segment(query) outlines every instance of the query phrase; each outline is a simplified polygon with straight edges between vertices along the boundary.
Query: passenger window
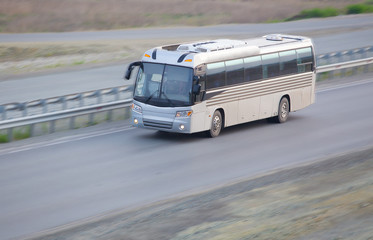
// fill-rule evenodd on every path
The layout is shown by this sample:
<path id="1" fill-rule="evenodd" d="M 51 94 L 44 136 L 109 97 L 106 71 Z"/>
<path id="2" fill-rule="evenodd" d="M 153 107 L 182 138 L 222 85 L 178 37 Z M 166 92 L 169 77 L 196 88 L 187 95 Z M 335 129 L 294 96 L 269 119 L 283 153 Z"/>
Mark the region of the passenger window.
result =
<path id="1" fill-rule="evenodd" d="M 245 81 L 250 81 L 257 80 L 262 78 L 262 68 L 261 57 L 259 56 L 255 56 L 253 57 L 249 57 L 244 59 L 245 77 Z"/>
<path id="2" fill-rule="evenodd" d="M 311 71 L 312 71 L 313 67 L 313 57 L 312 50 L 309 46 L 309 48 L 305 48 L 299 49 L 296 50 L 297 54 L 297 56 L 298 72 L 301 73 Z"/>
<path id="3" fill-rule="evenodd" d="M 242 59 L 238 59 L 236 60 L 226 61 L 225 63 L 226 69 L 227 81 L 227 85 L 231 85 L 241 83 L 244 81 L 244 74 L 243 61 Z"/>
<path id="4" fill-rule="evenodd" d="M 290 50 L 292 51 L 287 51 L 281 52 L 279 53 L 280 59 L 280 75 L 284 75 L 293 74 L 298 72 L 297 63 L 297 59 L 295 50 Z"/>
<path id="5" fill-rule="evenodd" d="M 225 66 L 224 62 L 221 62 L 217 63 L 207 64 L 206 76 L 207 80 L 206 85 L 207 89 L 209 89 L 221 87 L 225 86 Z"/>
<path id="6" fill-rule="evenodd" d="M 263 78 L 271 78 L 279 76 L 279 54 L 277 53 L 271 53 L 273 54 L 268 54 L 262 55 L 263 73 Z"/>

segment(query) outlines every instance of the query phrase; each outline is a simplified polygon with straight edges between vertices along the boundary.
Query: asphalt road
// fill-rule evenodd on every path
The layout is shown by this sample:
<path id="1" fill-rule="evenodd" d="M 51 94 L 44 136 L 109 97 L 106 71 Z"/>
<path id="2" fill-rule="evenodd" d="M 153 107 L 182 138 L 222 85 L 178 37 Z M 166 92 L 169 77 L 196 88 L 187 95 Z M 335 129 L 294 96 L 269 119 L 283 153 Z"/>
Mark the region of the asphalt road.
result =
<path id="1" fill-rule="evenodd" d="M 82 135 L 57 138 L 39 139 L 32 143 L 14 143 L 0 146 L 0 240 L 18 237 L 117 209 L 129 208 L 188 193 L 268 172 L 276 169 L 308 162 L 330 155 L 369 145 L 373 142 L 371 131 L 373 123 L 372 102 L 373 78 L 363 83 L 321 91 L 317 95 L 317 103 L 306 109 L 292 114 L 288 122 L 282 125 L 271 124 L 261 121 L 228 128 L 217 139 L 207 139 L 200 135 L 160 135 L 153 131 L 134 129 L 126 125 L 107 131 L 88 132 Z M 159 38 L 167 36 L 179 37 L 188 36 L 205 38 L 205 36 L 219 37 L 226 36 L 256 36 L 271 32 L 282 32 L 307 35 L 314 37 L 317 54 L 372 45 L 373 29 L 373 15 L 365 15 L 274 24 L 227 25 L 196 28 L 185 28 L 149 29 L 84 33 L 0 34 L 0 42 L 43 41 L 77 41 L 81 40 Z M 122 85 L 123 65 L 119 65 L 23 78 L 0 82 L 0 103 L 31 100 L 78 92 Z"/>
<path id="2" fill-rule="evenodd" d="M 159 134 L 155 131 L 136 129 L 126 126 L 106 132 L 90 132 L 84 135 L 62 138 L 18 146 L 12 144 L 0 150 L 0 239 L 7 239 L 32 233 L 117 209 L 129 208 L 235 181 L 252 177 L 278 169 L 306 163 L 331 155 L 373 144 L 373 113 L 372 109 L 373 95 L 373 78 L 364 81 L 322 90 L 317 93 L 317 103 L 298 112 L 293 113 L 286 124 L 270 124 L 263 120 L 228 128 L 217 138 L 211 139 L 205 138 L 203 134 L 187 135 Z"/>
<path id="3" fill-rule="evenodd" d="M 323 19 L 314 19 L 291 22 L 268 24 L 253 24 L 225 25 L 202 27 L 190 27 L 151 29 L 145 29 L 114 31 L 88 32 L 54 33 L 12 34 L 0 34 L 0 42 L 45 42 L 72 41 L 136 39 L 146 39 L 173 38 L 198 38 L 202 39 L 211 38 L 235 38 L 242 39 L 277 32 L 310 36 L 314 39 L 316 54 L 340 51 L 372 45 L 373 33 L 373 14 L 366 15 L 346 16 Z M 81 92 L 119 86 L 127 83 L 122 79 L 126 63 L 98 68 L 93 68 L 42 75 L 0 81 L 0 104 L 15 102 L 23 102 Z"/>

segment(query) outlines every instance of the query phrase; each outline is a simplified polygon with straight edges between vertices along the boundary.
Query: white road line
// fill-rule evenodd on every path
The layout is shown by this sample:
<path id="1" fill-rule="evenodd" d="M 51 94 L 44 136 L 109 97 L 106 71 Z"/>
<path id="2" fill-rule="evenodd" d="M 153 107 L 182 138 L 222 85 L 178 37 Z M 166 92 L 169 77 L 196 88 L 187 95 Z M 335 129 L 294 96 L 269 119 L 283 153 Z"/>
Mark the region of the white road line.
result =
<path id="1" fill-rule="evenodd" d="M 96 137 L 110 134 L 115 133 L 127 131 L 135 128 L 131 126 L 124 126 L 126 127 L 115 128 L 117 129 L 101 130 L 97 131 L 73 136 L 64 137 L 57 139 L 49 141 L 49 140 L 37 143 L 28 144 L 28 145 L 21 146 L 0 150 L 0 156 L 3 155 L 15 153 L 30 150 L 46 147 L 56 145 L 62 144 L 70 142 L 83 140 Z"/>
<path id="2" fill-rule="evenodd" d="M 66 143 L 70 142 L 77 141 L 115 133 L 127 131 L 131 130 L 136 128 L 129 126 L 125 126 L 120 128 L 105 130 L 99 130 L 95 132 L 91 132 L 89 133 L 72 136 L 64 137 L 57 139 L 49 141 L 45 141 L 11 148 L 0 150 L 0 156 L 3 155 L 15 153 L 30 150 Z M 317 93 L 322 93 L 336 90 L 351 87 L 372 83 L 373 81 L 373 77 L 372 79 L 368 79 L 351 83 L 342 84 L 337 86 L 332 87 L 328 87 L 324 89 L 317 91 Z"/>
<path id="3" fill-rule="evenodd" d="M 365 84 L 368 84 L 373 82 L 373 78 L 371 79 L 367 79 L 350 83 L 341 84 L 336 86 L 328 87 L 322 89 L 317 91 L 317 93 L 321 93 L 325 92 L 332 91 L 345 88 L 357 86 Z"/>

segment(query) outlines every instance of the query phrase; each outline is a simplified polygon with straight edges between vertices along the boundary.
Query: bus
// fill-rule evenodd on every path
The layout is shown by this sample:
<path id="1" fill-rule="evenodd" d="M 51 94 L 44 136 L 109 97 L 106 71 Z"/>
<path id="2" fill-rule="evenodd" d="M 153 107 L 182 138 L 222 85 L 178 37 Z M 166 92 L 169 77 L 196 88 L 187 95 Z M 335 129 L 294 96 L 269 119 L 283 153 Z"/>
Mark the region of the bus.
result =
<path id="1" fill-rule="evenodd" d="M 169 132 L 184 133 L 188 134 L 205 131 L 209 137 L 217 137 L 223 128 L 235 125 L 266 118 L 279 123 L 285 122 L 289 116 L 289 112 L 300 110 L 315 102 L 315 57 L 313 44 L 311 39 L 306 37 L 281 34 L 272 34 L 261 37 L 242 40 L 218 39 L 162 46 L 151 49 L 145 52 L 141 60 L 130 64 L 125 74 L 125 79 L 130 79 L 132 70 L 137 69 L 137 74 L 135 80 L 132 109 L 132 125 L 137 127 Z"/>

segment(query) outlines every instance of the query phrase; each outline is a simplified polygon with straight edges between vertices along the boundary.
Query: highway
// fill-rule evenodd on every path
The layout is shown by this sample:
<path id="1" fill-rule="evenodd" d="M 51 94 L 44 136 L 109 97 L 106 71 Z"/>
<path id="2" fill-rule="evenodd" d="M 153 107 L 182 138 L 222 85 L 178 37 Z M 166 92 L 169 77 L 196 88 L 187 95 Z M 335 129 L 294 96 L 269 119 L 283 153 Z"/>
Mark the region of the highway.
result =
<path id="1" fill-rule="evenodd" d="M 364 47 L 372 45 L 373 29 L 373 14 L 366 15 L 346 16 L 322 19 L 312 19 L 299 21 L 270 24 L 237 24 L 202 27 L 169 28 L 153 29 L 141 29 L 114 31 L 88 32 L 54 33 L 12 34 L 0 34 L 0 42 L 22 42 L 26 41 L 49 42 L 79 41 L 98 40 L 143 39 L 166 39 L 179 39 L 184 42 L 192 38 L 204 39 L 211 38 L 227 38 L 242 39 L 260 36 L 270 33 L 285 33 L 312 37 L 314 41 L 316 54 L 321 54 Z M 127 83 L 123 81 L 123 77 L 125 66 L 128 62 L 124 61 L 123 64 L 83 69 L 78 68 L 73 71 L 61 72 L 38 75 L 25 76 L 15 79 L 0 81 L 0 104 L 15 102 L 22 102 L 100 89 L 120 86 Z"/>
<path id="2" fill-rule="evenodd" d="M 0 239 L 17 238 L 51 228 L 121 209 L 129 209 L 162 200 L 185 195 L 285 168 L 316 161 L 328 156 L 343 153 L 373 144 L 373 113 L 372 109 L 373 95 L 373 79 L 369 77 L 346 85 L 336 85 L 318 90 L 315 104 L 303 110 L 293 113 L 285 124 L 271 124 L 264 120 L 228 128 L 217 138 L 210 139 L 201 134 L 186 135 L 162 134 L 152 131 L 132 128 L 126 121 L 118 127 L 107 129 L 93 128 L 76 135 L 71 131 L 0 145 Z M 100 32 L 74 33 L 0 34 L 0 42 L 45 41 L 79 41 L 87 39 L 121 39 L 160 38 L 166 36 L 181 37 L 185 36 L 200 37 L 258 36 L 271 32 L 282 32 L 312 36 L 315 42 L 317 54 L 372 45 L 373 29 L 373 15 L 363 15 L 272 24 L 227 25 L 196 28 L 184 28 L 146 29 Z M 92 69 L 87 69 L 0 81 L 0 104 L 15 101 L 26 101 L 84 91 L 117 86 L 125 83 L 122 79 L 124 68 L 124 64 Z"/>
<path id="3" fill-rule="evenodd" d="M 13 147 L 3 148 L 0 152 L 0 204 L 1 208 L 0 225 L 0 239 L 7 239 L 21 236 L 118 209 L 129 208 L 197 191 L 243 179 L 254 177 L 278 169 L 306 163 L 328 156 L 341 153 L 372 144 L 373 113 L 372 109 L 373 95 L 373 79 L 366 80 L 317 91 L 317 103 L 292 115 L 286 124 L 271 124 L 266 121 L 259 121 L 228 128 L 216 139 L 205 138 L 203 134 L 188 135 L 160 134 L 154 131 L 135 129 L 125 124 L 120 128 L 106 132 L 91 132 L 74 137 L 67 137 Z"/>

